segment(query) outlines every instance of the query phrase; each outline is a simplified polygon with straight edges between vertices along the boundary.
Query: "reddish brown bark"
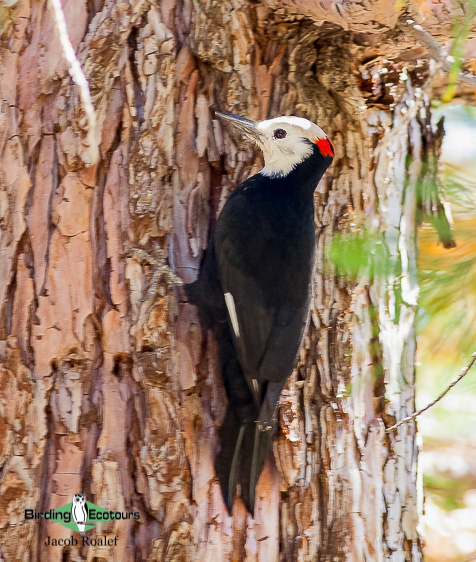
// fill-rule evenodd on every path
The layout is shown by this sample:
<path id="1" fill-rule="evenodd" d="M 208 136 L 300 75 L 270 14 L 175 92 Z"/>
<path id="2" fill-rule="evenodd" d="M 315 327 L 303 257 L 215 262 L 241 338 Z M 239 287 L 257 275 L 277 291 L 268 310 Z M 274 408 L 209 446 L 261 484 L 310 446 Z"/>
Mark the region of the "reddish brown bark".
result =
<path id="1" fill-rule="evenodd" d="M 409 423 L 392 436 L 384 435 L 385 424 L 413 411 L 415 272 L 414 236 L 415 188 L 427 132 L 419 116 L 429 112 L 429 82 L 422 88 L 414 69 L 423 53 L 400 34 L 398 47 L 390 41 L 398 16 L 395 1 L 314 3 L 215 1 L 64 1 L 68 30 L 88 80 L 98 116 L 101 160 L 91 167 L 84 135 L 87 124 L 76 86 L 71 82 L 46 1 L 21 1 L 5 11 L 0 68 L 1 115 L 0 236 L 0 427 L 2 470 L 0 497 L 1 552 L 5 560 L 105 559 L 110 560 L 417 560 L 421 558 L 417 507 L 415 426 Z M 173 267 L 186 282 L 194 279 L 216 215 L 234 186 L 260 167 L 261 157 L 241 139 L 232 138 L 213 115 L 218 108 L 260 119 L 281 114 L 303 115 L 320 124 L 336 145 L 335 163 L 316 191 L 316 227 L 320 233 L 311 322 L 298 368 L 283 393 L 279 435 L 274 444 L 275 462 L 268 462 L 258 485 L 256 517 L 252 519 L 238 500 L 231 518 L 226 513 L 213 465 L 225 402 L 212 337 L 201 333 L 195 309 L 183 301 L 180 291 L 161 286 L 156 298 L 141 302 L 154 271 L 128 251 L 134 246 L 152 251 L 154 241 L 165 250 Z M 50 521 L 24 521 L 24 509 L 52 510 L 69 502 L 78 491 L 103 508 L 140 511 L 141 520 L 103 523 L 96 533 L 119 538 L 116 547 L 45 547 L 45 539 L 71 536 L 70 530 Z M 354 229 L 363 220 L 382 233 L 390 256 L 386 279 L 378 281 L 361 277 L 356 287 L 335 276 L 325 254 L 335 231 Z M 405 66 L 411 71 L 405 83 L 398 76 Z M 428 78 L 428 67 L 422 62 L 419 75 Z M 391 74 L 380 73 L 385 58 Z"/>

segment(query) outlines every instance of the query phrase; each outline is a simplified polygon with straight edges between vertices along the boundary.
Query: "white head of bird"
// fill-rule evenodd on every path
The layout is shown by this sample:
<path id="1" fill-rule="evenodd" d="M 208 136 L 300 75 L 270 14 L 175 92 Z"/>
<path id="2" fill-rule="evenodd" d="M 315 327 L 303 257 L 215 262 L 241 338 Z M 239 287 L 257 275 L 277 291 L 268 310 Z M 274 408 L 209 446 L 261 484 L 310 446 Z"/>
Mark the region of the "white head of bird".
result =
<path id="1" fill-rule="evenodd" d="M 219 117 L 228 122 L 242 132 L 259 146 L 264 155 L 265 165 L 260 173 L 269 177 L 283 177 L 287 175 L 298 165 L 311 155 L 316 144 L 324 157 L 333 157 L 334 151 L 332 144 L 327 136 L 319 126 L 304 118 L 292 116 L 284 116 L 262 121 L 256 121 L 226 113 L 216 112 Z"/>

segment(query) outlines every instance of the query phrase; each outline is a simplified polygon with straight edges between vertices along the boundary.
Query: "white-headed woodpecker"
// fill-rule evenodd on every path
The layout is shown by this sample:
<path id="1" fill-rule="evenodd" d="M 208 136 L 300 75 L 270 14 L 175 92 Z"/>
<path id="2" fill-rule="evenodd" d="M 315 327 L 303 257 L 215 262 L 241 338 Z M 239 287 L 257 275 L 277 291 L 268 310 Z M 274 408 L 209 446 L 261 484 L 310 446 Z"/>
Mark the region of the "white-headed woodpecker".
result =
<path id="1" fill-rule="evenodd" d="M 333 145 L 320 127 L 303 118 L 288 116 L 258 122 L 224 113 L 216 113 L 220 118 L 238 129 L 257 144 L 264 153 L 265 167 L 234 190 L 219 215 L 204 257 L 198 280 L 185 287 L 190 301 L 198 307 L 200 319 L 204 327 L 213 331 L 217 340 L 222 376 L 228 399 L 228 406 L 220 432 L 221 449 L 216 458 L 215 466 L 227 508 L 231 512 L 238 483 L 241 489 L 241 496 L 249 512 L 254 513 L 255 488 L 264 464 L 276 423 L 276 408 L 283 387 L 295 366 L 309 315 L 312 279 L 315 262 L 315 235 L 313 194 L 321 177 L 330 165 L 334 155 Z"/>

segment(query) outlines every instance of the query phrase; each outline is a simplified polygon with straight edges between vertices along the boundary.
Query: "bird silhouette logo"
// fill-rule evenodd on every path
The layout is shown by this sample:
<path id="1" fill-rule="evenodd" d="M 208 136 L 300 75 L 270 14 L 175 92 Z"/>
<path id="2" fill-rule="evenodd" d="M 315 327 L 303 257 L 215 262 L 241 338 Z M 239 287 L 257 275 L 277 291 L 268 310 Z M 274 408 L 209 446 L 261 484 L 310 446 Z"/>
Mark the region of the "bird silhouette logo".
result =
<path id="1" fill-rule="evenodd" d="M 87 523 L 88 519 L 88 509 L 85 494 L 75 494 L 73 498 L 72 506 L 71 510 L 73 519 L 77 526 L 80 534 L 83 535 L 85 534 L 85 527 Z"/>

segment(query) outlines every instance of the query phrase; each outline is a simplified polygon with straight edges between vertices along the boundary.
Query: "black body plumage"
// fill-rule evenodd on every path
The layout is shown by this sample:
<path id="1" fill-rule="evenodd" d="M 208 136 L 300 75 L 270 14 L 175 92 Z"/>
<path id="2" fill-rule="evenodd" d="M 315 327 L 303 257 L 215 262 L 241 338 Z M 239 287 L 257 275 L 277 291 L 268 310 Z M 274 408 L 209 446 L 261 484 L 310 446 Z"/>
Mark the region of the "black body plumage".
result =
<path id="1" fill-rule="evenodd" d="M 321 177 L 332 161 L 332 156 L 323 155 L 317 144 L 307 141 L 312 147 L 311 154 L 284 177 L 268 177 L 260 173 L 251 177 L 234 190 L 220 213 L 202 264 L 198 280 L 185 287 L 190 301 L 197 306 L 202 326 L 213 331 L 217 341 L 223 380 L 228 399 L 228 407 L 220 432 L 221 449 L 216 458 L 215 466 L 221 485 L 225 502 L 230 512 L 239 483 L 243 500 L 249 512 L 254 513 L 255 487 L 267 456 L 276 422 L 276 408 L 282 388 L 295 366 L 308 319 L 314 266 L 315 240 L 313 193 Z"/>

